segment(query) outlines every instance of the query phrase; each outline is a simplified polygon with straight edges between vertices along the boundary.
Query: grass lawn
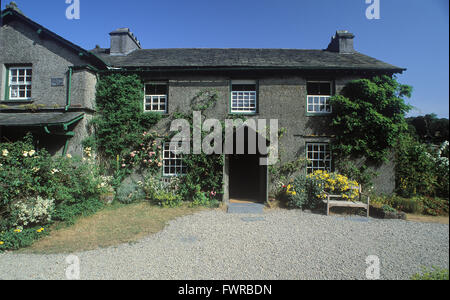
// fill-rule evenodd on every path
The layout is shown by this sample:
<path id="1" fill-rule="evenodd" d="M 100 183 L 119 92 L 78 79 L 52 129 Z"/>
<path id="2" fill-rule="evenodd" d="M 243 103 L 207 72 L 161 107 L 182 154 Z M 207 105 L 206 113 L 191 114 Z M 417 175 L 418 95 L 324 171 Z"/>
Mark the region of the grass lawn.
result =
<path id="1" fill-rule="evenodd" d="M 433 216 L 423 215 L 411 214 L 407 214 L 407 219 L 408 221 L 419 222 L 430 223 L 449 224 L 449 216 Z"/>
<path id="2" fill-rule="evenodd" d="M 121 244 L 134 242 L 144 237 L 161 231 L 167 224 L 171 220 L 203 210 L 206 208 L 191 208 L 186 205 L 176 208 L 162 208 L 151 205 L 147 203 L 138 203 L 129 205 L 115 204 L 109 206 L 92 216 L 80 218 L 75 225 L 61 228 L 61 226 L 54 225 L 49 236 L 35 242 L 31 247 L 19 250 L 18 253 L 34 253 L 38 254 L 61 253 L 71 253 L 81 251 L 92 250 L 102 247 L 107 247 Z"/>

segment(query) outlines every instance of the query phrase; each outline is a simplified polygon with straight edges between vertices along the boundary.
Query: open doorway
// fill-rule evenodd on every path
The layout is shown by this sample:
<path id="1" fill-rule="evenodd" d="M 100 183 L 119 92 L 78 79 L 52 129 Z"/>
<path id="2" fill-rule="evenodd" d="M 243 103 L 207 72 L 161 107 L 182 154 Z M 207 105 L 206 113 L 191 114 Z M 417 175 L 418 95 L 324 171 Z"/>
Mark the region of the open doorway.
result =
<path id="1" fill-rule="evenodd" d="M 257 134 L 251 129 L 245 126 L 244 137 L 245 143 L 244 150 L 244 154 L 235 154 L 227 156 L 228 163 L 227 165 L 228 169 L 229 195 L 230 202 L 235 203 L 264 203 L 267 199 L 267 166 L 260 166 L 260 159 L 264 156 L 259 153 L 257 148 L 257 154 L 250 154 L 248 144 L 248 134 Z M 234 153 L 237 153 L 236 146 L 236 131 L 234 137 Z"/>

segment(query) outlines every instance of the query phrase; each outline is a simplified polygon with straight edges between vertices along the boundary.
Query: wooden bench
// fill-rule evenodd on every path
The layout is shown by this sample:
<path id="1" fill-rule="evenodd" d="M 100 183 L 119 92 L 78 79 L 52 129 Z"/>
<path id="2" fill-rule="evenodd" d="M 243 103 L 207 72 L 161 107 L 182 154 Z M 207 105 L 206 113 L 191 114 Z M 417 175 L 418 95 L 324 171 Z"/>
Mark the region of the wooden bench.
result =
<path id="1" fill-rule="evenodd" d="M 343 198 L 342 195 L 335 195 L 329 194 L 325 192 L 326 196 L 327 194 L 327 199 L 322 201 L 327 205 L 327 216 L 329 216 L 329 212 L 331 207 L 345 207 L 358 208 L 362 208 L 366 209 L 367 213 L 367 217 L 369 217 L 370 202 L 370 198 L 368 195 L 364 195 L 367 197 L 367 203 L 363 203 L 362 200 L 363 195 L 361 186 L 357 186 L 359 187 L 355 187 L 355 189 L 358 189 L 359 195 L 359 201 L 348 201 L 344 199 Z M 331 200 L 336 198 L 338 199 L 342 199 L 344 200 Z"/>

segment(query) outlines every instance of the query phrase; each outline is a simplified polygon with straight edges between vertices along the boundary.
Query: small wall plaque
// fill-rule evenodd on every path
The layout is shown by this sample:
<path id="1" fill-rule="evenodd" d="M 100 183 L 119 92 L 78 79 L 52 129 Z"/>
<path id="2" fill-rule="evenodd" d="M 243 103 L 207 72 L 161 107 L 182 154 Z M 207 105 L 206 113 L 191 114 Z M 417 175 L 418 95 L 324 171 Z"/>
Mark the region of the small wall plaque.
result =
<path id="1" fill-rule="evenodd" d="M 64 86 L 64 78 L 51 78 L 51 86 L 53 87 L 57 87 Z"/>

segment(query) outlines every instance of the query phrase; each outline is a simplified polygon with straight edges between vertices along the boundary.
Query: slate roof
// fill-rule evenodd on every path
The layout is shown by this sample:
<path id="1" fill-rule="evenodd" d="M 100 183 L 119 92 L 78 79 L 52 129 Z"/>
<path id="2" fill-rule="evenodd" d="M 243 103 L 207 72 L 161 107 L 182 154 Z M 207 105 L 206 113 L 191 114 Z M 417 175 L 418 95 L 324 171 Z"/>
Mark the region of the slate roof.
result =
<path id="1" fill-rule="evenodd" d="M 139 49 L 125 56 L 109 56 L 109 49 L 96 48 L 92 51 L 113 67 L 123 67 L 170 68 L 269 68 L 267 69 L 286 68 L 312 70 L 334 69 L 339 70 L 359 70 L 382 71 L 400 73 L 407 69 L 401 68 L 381 61 L 357 52 L 350 54 L 342 54 L 335 52 L 324 50 L 276 49 L 255 49 L 233 48 L 226 49 L 196 48 L 150 49 Z"/>
<path id="2" fill-rule="evenodd" d="M 72 121 L 83 115 L 83 113 L 77 112 L 68 112 L 64 113 L 58 112 L 34 113 L 30 113 L 0 113 L 0 126 L 18 127 L 21 126 L 30 126 L 53 125 L 57 125 L 67 123 Z"/>

